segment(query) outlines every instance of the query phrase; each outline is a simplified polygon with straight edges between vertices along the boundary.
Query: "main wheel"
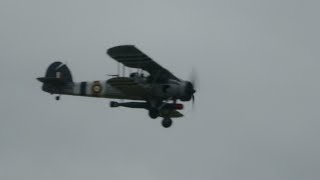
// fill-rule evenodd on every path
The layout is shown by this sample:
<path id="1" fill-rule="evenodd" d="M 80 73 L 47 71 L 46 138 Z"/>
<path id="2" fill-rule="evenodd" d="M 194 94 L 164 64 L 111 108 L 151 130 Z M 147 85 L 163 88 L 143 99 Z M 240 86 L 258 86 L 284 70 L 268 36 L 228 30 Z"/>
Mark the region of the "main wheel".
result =
<path id="1" fill-rule="evenodd" d="M 162 121 L 162 125 L 164 128 L 168 128 L 171 127 L 172 123 L 172 120 L 169 118 L 164 118 Z"/>
<path id="2" fill-rule="evenodd" d="M 60 96 L 56 96 L 55 98 L 58 102 L 60 100 Z"/>
<path id="3" fill-rule="evenodd" d="M 150 108 L 149 110 L 149 114 L 150 118 L 155 119 L 159 116 L 159 111 L 155 108 Z"/>

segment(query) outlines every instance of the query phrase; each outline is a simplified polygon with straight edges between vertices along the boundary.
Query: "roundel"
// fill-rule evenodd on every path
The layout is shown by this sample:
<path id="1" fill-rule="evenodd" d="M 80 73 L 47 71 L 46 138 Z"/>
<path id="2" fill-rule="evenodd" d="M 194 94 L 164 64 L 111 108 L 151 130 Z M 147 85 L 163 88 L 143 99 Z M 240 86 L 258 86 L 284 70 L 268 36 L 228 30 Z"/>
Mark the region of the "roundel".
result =
<path id="1" fill-rule="evenodd" d="M 102 87 L 99 81 L 94 81 L 92 87 L 91 88 L 93 95 L 99 95 L 102 91 Z"/>

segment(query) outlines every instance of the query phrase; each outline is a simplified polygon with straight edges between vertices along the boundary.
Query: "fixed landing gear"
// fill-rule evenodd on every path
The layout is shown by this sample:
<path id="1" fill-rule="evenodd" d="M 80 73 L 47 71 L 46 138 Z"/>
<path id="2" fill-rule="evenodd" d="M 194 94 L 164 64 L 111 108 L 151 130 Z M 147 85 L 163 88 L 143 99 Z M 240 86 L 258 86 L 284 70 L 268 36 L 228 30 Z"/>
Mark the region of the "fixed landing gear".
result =
<path id="1" fill-rule="evenodd" d="M 171 127 L 173 122 L 172 121 L 170 117 L 176 117 L 171 115 L 171 110 L 167 108 L 162 108 L 164 109 L 157 108 L 150 106 L 150 104 L 143 102 L 117 102 L 111 101 L 110 103 L 110 107 L 113 108 L 118 107 L 137 108 L 144 109 L 148 110 L 148 111 L 150 118 L 155 119 L 158 117 L 162 117 L 163 118 L 162 123 L 161 123 L 164 128 L 168 128 Z"/>
<path id="2" fill-rule="evenodd" d="M 167 115 L 165 115 L 165 117 L 163 119 L 161 123 L 164 128 L 168 128 L 171 127 L 173 122 L 171 118 Z M 149 111 L 149 116 L 153 119 L 155 119 L 160 116 L 160 113 L 158 109 L 156 108 L 150 108 Z"/>
<path id="3" fill-rule="evenodd" d="M 170 118 L 166 117 L 162 120 L 162 125 L 164 128 L 168 128 L 171 127 L 172 123 L 172 120 Z"/>
<path id="4" fill-rule="evenodd" d="M 149 110 L 149 114 L 150 118 L 155 119 L 159 116 L 159 111 L 155 108 L 150 108 Z"/>

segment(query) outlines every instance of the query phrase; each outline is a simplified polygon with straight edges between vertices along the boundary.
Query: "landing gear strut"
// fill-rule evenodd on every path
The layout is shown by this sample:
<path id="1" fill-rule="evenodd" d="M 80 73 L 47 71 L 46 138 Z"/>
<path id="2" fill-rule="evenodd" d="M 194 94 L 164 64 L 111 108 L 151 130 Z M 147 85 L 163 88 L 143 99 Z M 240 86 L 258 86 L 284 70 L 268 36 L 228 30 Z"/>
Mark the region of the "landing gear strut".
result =
<path id="1" fill-rule="evenodd" d="M 172 123 L 172 121 L 169 117 L 165 117 L 162 121 L 162 125 L 164 128 L 168 128 L 171 127 Z"/>
<path id="2" fill-rule="evenodd" d="M 150 108 L 149 110 L 149 114 L 150 118 L 155 119 L 159 116 L 159 111 L 155 108 Z"/>

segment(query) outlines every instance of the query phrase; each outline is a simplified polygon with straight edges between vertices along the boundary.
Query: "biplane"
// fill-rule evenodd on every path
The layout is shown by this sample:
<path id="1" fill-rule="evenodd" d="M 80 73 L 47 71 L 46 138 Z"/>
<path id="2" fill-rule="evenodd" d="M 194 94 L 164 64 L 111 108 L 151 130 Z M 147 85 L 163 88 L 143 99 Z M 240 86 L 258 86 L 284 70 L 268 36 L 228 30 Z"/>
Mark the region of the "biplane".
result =
<path id="1" fill-rule="evenodd" d="M 138 108 L 147 110 L 150 118 L 155 119 L 159 117 L 163 117 L 162 126 L 166 128 L 170 127 L 172 124 L 172 118 L 176 118 L 183 117 L 183 114 L 178 110 L 182 110 L 185 106 L 177 101 L 185 102 L 190 100 L 194 101 L 194 94 L 196 91 L 193 82 L 182 80 L 173 75 L 171 72 L 161 66 L 133 45 L 122 45 L 108 49 L 107 54 L 112 58 L 118 62 L 118 74 L 107 80 L 100 80 L 87 82 L 73 82 L 72 74 L 67 65 L 61 62 L 53 62 L 48 68 L 45 74 L 45 77 L 39 77 L 38 80 L 43 83 L 42 90 L 51 94 L 56 94 L 56 100 L 60 100 L 60 95 L 66 95 L 83 96 L 101 98 L 119 99 L 120 102 L 110 101 L 110 107 L 115 108 L 115 107 Z M 137 70 L 125 77 L 120 75 L 119 70 L 120 64 L 128 68 L 133 68 Z M 125 102 L 122 100 L 134 100 L 131 102 Z"/>

